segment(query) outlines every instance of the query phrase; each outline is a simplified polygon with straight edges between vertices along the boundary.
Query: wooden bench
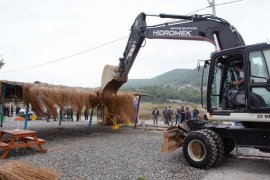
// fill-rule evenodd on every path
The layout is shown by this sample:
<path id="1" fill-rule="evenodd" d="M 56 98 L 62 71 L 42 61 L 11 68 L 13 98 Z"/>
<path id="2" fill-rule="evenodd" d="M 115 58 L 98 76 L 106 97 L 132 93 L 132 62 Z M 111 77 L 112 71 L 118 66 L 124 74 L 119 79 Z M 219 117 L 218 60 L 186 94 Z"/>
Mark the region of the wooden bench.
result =
<path id="1" fill-rule="evenodd" d="M 39 138 L 37 138 L 39 143 L 41 144 L 45 144 L 47 142 L 43 139 Z M 24 139 L 32 141 L 36 140 L 33 138 L 35 137 L 24 137 Z"/>
<path id="2" fill-rule="evenodd" d="M 4 150 L 3 151 L 9 148 L 9 145 L 7 143 L 1 142 L 0 143 L 0 149 Z"/>
<path id="3" fill-rule="evenodd" d="M 37 145 L 39 152 L 44 153 L 46 152 L 46 149 L 41 145 L 44 145 L 46 141 L 43 139 L 38 139 L 35 131 L 23 130 L 15 129 L 17 130 L 1 130 L 0 133 L 0 148 L 3 152 L 1 159 L 5 159 L 8 155 L 9 150 L 12 150 L 20 148 L 29 148 Z M 9 140 L 4 139 L 2 136 L 6 134 L 11 136 Z"/>

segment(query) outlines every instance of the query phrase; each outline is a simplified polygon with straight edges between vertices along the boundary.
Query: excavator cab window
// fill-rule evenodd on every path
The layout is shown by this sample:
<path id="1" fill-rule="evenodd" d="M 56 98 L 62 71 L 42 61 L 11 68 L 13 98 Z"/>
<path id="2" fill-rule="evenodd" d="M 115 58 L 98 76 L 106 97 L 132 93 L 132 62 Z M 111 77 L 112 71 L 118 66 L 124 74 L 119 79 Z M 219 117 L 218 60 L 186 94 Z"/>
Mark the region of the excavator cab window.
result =
<path id="1" fill-rule="evenodd" d="M 250 52 L 249 55 L 250 76 L 250 97 L 249 95 L 250 108 L 254 110 L 262 109 L 267 108 L 269 109 L 270 105 L 270 82 L 269 78 L 270 78 L 269 74 L 270 66 L 270 51 L 269 49 L 267 50 L 263 50 Z"/>
<path id="2" fill-rule="evenodd" d="M 220 90 L 221 85 L 220 84 L 222 76 L 222 64 L 221 62 L 217 62 L 214 66 L 212 77 L 211 92 L 211 97 L 209 98 L 211 98 L 210 102 L 211 100 L 211 105 L 213 109 L 217 109 L 219 106 L 219 101 L 221 94 L 221 88 Z"/>

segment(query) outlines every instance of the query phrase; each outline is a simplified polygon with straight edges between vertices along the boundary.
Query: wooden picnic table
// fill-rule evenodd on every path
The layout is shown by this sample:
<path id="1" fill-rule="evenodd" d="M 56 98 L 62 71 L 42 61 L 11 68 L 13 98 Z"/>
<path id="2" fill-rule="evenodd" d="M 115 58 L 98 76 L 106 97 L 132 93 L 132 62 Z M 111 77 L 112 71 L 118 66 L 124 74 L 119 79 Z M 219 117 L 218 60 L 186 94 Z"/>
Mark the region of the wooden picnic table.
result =
<path id="1" fill-rule="evenodd" d="M 46 152 L 46 149 L 44 149 L 43 144 L 45 144 L 45 140 L 41 139 L 38 138 L 36 132 L 37 131 L 35 131 L 17 129 L 15 130 L 1 130 L 0 133 L 0 148 L 3 152 L 1 159 L 5 159 L 8 155 L 8 152 L 11 150 L 21 148 L 31 148 L 29 147 L 37 146 L 39 150 L 39 152 L 44 153 Z M 3 137 L 5 136 L 5 135 L 9 137 L 5 141 Z"/>

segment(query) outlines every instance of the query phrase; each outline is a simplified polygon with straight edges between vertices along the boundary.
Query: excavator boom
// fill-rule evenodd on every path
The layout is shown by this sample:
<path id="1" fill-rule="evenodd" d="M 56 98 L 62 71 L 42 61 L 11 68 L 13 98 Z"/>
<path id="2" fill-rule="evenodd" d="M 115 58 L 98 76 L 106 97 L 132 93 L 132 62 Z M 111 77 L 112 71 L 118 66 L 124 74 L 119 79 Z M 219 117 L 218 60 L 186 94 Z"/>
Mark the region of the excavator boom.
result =
<path id="1" fill-rule="evenodd" d="M 131 32 L 123 55 L 120 59 L 119 66 L 113 71 L 117 71 L 116 75 L 112 79 L 105 81 L 109 83 L 102 86 L 104 92 L 105 91 L 116 93 L 123 83 L 125 83 L 127 80 L 129 72 L 132 66 L 145 38 L 152 39 L 162 39 L 185 40 L 191 40 L 206 41 L 211 43 L 221 50 L 245 45 L 243 38 L 241 36 L 236 29 L 225 20 L 211 15 L 194 15 L 190 16 L 176 15 L 172 15 L 166 14 L 154 15 L 162 18 L 166 18 L 179 19 L 179 20 L 166 23 L 159 24 L 154 26 L 146 26 L 146 13 L 140 13 L 135 20 L 131 27 Z"/>

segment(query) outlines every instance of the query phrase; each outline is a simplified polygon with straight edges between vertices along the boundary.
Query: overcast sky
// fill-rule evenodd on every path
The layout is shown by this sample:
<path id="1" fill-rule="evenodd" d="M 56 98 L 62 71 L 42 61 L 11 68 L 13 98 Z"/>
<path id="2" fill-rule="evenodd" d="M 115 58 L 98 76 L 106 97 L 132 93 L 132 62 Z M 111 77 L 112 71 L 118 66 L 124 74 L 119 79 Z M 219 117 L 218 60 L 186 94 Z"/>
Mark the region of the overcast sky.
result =
<path id="1" fill-rule="evenodd" d="M 42 64 L 97 47 L 108 42 L 128 36 L 130 28 L 134 20 L 139 13 L 157 14 L 161 13 L 185 15 L 208 6 L 207 0 L 42 0 L 0 0 L 0 55 L 4 60 L 6 64 L 0 71 L 0 79 L 13 81 L 28 82 L 40 81 L 52 84 L 57 84 L 71 86 L 94 87 L 100 86 L 103 67 L 107 64 L 118 65 L 119 59 L 122 55 L 126 45 L 127 38 L 91 51 L 66 59 L 42 66 L 14 72 L 16 70 Z M 186 68 L 195 68 L 198 59 L 208 59 L 210 54 L 214 49 L 213 45 L 207 42 L 190 41 L 154 40 L 147 39 L 145 47 L 141 49 L 129 74 L 129 79 L 140 78 L 151 78 L 173 69 Z M 239 2 L 216 7 L 217 16 L 224 18 L 237 28 L 247 44 L 266 42 L 270 40 L 269 22 L 270 16 L 269 10 L 270 0 L 244 0 Z M 161 18 L 147 18 L 147 23 L 152 24 L 163 22 Z M 201 14 L 211 14 L 211 7 L 196 13 Z M 216 0 L 216 4 L 228 2 L 232 0 Z"/>

